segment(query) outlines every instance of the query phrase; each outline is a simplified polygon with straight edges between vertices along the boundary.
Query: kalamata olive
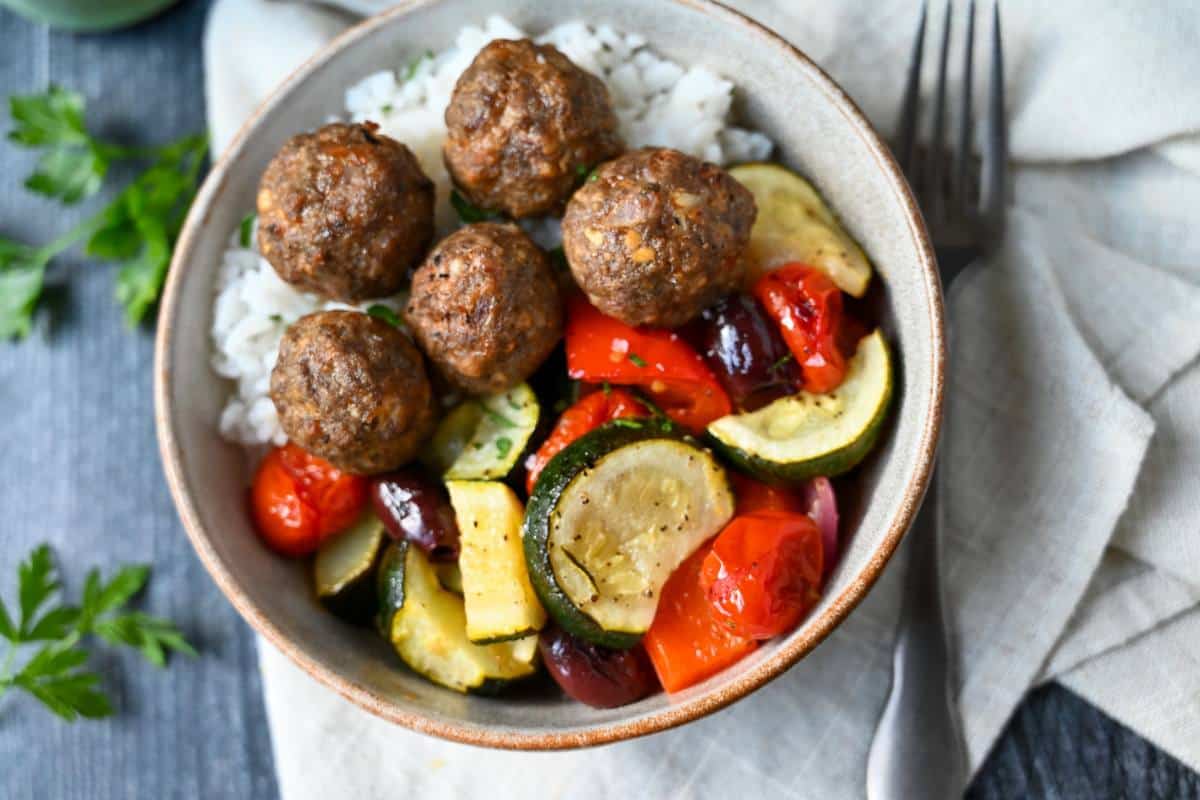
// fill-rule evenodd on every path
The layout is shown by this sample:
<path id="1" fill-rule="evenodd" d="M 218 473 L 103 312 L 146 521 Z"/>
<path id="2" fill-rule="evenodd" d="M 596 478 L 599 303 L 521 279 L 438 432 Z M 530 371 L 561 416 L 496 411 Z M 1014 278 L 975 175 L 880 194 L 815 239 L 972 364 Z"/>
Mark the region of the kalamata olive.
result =
<path id="1" fill-rule="evenodd" d="M 800 380 L 800 373 L 780 333 L 766 315 L 756 299 L 746 294 L 736 293 L 727 296 L 703 312 L 699 318 L 689 325 L 686 336 L 701 354 L 737 407 L 743 410 L 755 410 L 784 395 L 795 392 Z"/>
<path id="2" fill-rule="evenodd" d="M 548 672 L 567 695 L 590 706 L 601 708 L 613 708 L 633 702 L 657 691 L 659 685 L 648 656 L 640 645 L 628 650 L 615 650 L 593 644 L 573 636 L 552 624 L 542 630 L 539 636 L 539 649 Z"/>
<path id="3" fill-rule="evenodd" d="M 372 480 L 370 494 L 373 507 L 391 536 L 397 540 L 406 540 L 420 548 L 434 561 L 454 561 L 459 555 L 459 532 L 454 512 L 447 493 L 442 484 L 415 470 L 401 470 L 377 476 Z"/>

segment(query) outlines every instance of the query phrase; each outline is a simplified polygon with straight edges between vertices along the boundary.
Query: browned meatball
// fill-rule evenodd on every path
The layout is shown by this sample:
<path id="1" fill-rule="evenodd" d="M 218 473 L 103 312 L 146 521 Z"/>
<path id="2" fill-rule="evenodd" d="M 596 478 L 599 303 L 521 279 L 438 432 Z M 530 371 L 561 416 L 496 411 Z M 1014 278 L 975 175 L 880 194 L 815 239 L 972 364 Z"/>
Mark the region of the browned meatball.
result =
<path id="1" fill-rule="evenodd" d="M 283 336 L 269 391 L 283 429 L 291 441 L 348 472 L 368 474 L 394 469 L 411 460 L 434 427 L 435 415 L 433 396 L 420 353 L 400 329 L 374 317 L 354 311 L 324 311 L 305 316 L 292 325 Z"/>
<path id="2" fill-rule="evenodd" d="M 614 156 L 623 149 L 607 89 L 600 79 L 576 66 L 556 48 L 524 40 L 495 40 L 485 47 L 460 77 L 444 116 L 448 130 L 443 150 L 446 166 L 461 191 L 476 205 L 518 218 L 559 212 L 573 189 L 592 166 Z"/>
<path id="3" fill-rule="evenodd" d="M 283 280 L 301 289 L 349 303 L 394 294 L 402 287 L 409 269 L 416 265 L 428 248 L 434 233 L 434 187 L 407 146 L 375 132 L 375 124 L 333 124 L 291 138 L 271 161 L 261 179 L 257 197 L 259 249 Z"/>
<path id="4" fill-rule="evenodd" d="M 414 276 L 405 318 L 418 343 L 436 368 L 453 386 L 473 394 L 500 392 L 512 387 L 531 375 L 554 347 L 562 332 L 562 312 L 556 279 L 548 258 L 519 228 L 512 224 L 478 223 L 460 229 L 436 246 Z"/>
<path id="5" fill-rule="evenodd" d="M 574 279 L 598 309 L 631 325 L 678 327 L 740 284 L 744 270 L 742 258 L 757 211 L 752 193 L 718 167 L 671 149 L 645 148 L 625 155 L 600 167 L 593 179 L 573 195 L 563 220 L 563 245 Z"/>

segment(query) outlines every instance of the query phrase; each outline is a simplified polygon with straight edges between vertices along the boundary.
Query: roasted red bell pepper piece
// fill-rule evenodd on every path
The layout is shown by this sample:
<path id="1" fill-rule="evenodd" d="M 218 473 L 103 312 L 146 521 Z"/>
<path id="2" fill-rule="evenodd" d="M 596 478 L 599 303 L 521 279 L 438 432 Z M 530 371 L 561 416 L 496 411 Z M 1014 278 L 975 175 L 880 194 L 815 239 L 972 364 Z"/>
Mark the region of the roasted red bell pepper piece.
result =
<path id="1" fill-rule="evenodd" d="M 641 387 L 668 417 L 688 429 L 700 431 L 710 422 L 732 412 L 732 406 L 728 396 L 698 353 L 674 332 L 660 329 L 634 328 L 604 315 L 578 294 L 568 299 L 568 315 L 565 334 L 568 373 L 571 378 L 590 382 Z"/>
<path id="2" fill-rule="evenodd" d="M 525 463 L 527 473 L 526 484 L 527 493 L 531 493 L 542 470 L 555 455 L 577 439 L 605 423 L 619 418 L 648 417 L 651 412 L 630 392 L 617 387 L 587 394 L 565 411 L 559 418 L 553 430 L 537 451 L 528 456 Z"/>
<path id="3" fill-rule="evenodd" d="M 843 315 L 843 296 L 837 286 L 820 270 L 798 263 L 791 263 L 765 274 L 755 284 L 753 292 L 767 312 L 780 327 L 783 337 L 801 369 L 804 389 L 814 393 L 827 393 L 837 388 L 845 378 L 846 358 L 838 347 Z"/>
<path id="4" fill-rule="evenodd" d="M 679 566 L 664 585 L 654 620 L 642 641 L 663 687 L 669 692 L 679 691 L 707 678 L 739 660 L 757 646 L 755 640 L 732 633 L 725 623 L 717 618 L 699 580 L 701 567 L 711 548 L 706 544 Z"/>
<path id="5" fill-rule="evenodd" d="M 823 573 L 823 547 L 818 526 L 808 514 L 778 510 L 763 510 L 735 517 L 716 538 L 701 567 L 700 583 L 716 617 L 735 635 L 756 639 L 765 639 L 790 631 L 817 601 Z"/>
<path id="6" fill-rule="evenodd" d="M 753 479 L 737 472 L 728 471 L 735 495 L 736 500 L 735 517 L 762 510 L 778 510 L 805 513 L 806 509 L 799 493 L 784 487 L 773 486 Z"/>

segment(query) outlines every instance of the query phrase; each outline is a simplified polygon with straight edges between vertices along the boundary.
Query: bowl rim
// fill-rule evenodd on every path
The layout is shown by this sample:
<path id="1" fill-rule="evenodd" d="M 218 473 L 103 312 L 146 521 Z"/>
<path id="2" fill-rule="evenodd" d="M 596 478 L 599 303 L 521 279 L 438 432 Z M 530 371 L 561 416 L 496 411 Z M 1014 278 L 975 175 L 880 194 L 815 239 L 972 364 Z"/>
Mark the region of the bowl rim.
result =
<path id="1" fill-rule="evenodd" d="M 210 170 L 188 214 L 177 243 L 162 296 L 155 346 L 154 382 L 155 420 L 161 458 L 169 489 L 193 548 L 223 594 L 250 625 L 303 671 L 371 714 L 415 731 L 466 744 L 516 750 L 553 750 L 593 746 L 642 736 L 676 727 L 720 710 L 779 676 L 823 641 L 866 596 L 912 524 L 932 474 L 943 415 L 946 359 L 943 294 L 932 244 L 913 193 L 888 147 L 857 105 L 831 77 L 799 49 L 765 25 L 715 0 L 667 0 L 674 5 L 701 12 L 722 23 L 739 27 L 795 63 L 849 122 L 897 192 L 916 248 L 927 300 L 932 354 L 928 369 L 930 412 L 919 433 L 914 476 L 904 490 L 884 537 L 859 575 L 798 635 L 759 665 L 706 693 L 640 717 L 576 731 L 534 732 L 437 719 L 398 707 L 394 702 L 328 669 L 291 640 L 253 604 L 225 569 L 208 540 L 182 468 L 182 454 L 176 433 L 171 393 L 173 324 L 184 270 L 213 203 L 219 198 L 229 176 L 229 167 L 263 119 L 315 70 L 366 36 L 417 9 L 438 4 L 445 0 L 407 0 L 342 32 L 292 72 L 245 121 Z"/>

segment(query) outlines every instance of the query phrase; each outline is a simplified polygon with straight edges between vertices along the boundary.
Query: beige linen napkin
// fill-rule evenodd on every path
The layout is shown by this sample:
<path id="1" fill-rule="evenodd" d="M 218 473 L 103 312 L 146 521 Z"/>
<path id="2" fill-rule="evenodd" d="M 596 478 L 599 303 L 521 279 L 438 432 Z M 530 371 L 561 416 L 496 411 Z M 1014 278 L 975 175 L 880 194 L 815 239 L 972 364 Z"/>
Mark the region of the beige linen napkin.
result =
<path id="1" fill-rule="evenodd" d="M 1196 769 L 1200 767 L 1200 382 L 1200 179 L 1200 96 L 1193 83 L 1200 70 L 1200 17 L 1186 0 L 1115 4 L 1006 0 L 1004 5 L 1012 152 L 1018 165 L 1008 241 L 990 265 L 964 274 L 949 300 L 954 336 L 944 457 L 946 588 L 961 684 L 956 690 L 973 767 L 978 767 L 1026 690 L 1054 677 Z M 899 602 L 900 564 L 896 562 L 848 621 L 797 667 L 748 699 L 710 718 L 658 736 L 575 753 L 521 754 L 486 751 L 423 737 L 372 718 L 315 683 L 266 644 L 259 649 L 280 785 L 286 799 L 429 793 L 453 796 L 528 797 L 535 791 L 561 797 L 702 797 L 728 790 L 751 796 L 858 797 L 863 792 L 866 749 L 888 687 L 891 639 Z M 828 69 L 885 132 L 893 124 L 918 7 L 909 0 L 822 2 L 815 0 L 743 0 L 734 4 L 786 35 Z M 343 15 L 314 7 L 261 0 L 219 0 L 206 39 L 209 116 L 218 149 L 271 85 L 347 23 Z M 346 0 L 342 5 L 365 13 L 388 3 Z"/>

